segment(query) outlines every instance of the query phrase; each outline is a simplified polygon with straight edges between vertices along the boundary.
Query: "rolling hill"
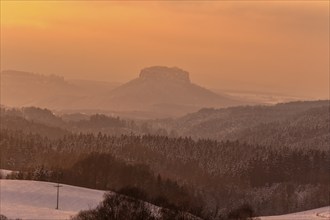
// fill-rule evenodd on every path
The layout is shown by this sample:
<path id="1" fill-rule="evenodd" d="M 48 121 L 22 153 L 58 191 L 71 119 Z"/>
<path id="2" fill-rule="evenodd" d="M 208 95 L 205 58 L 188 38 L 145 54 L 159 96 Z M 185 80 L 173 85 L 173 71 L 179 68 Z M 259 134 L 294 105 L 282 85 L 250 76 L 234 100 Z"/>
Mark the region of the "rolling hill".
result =
<path id="1" fill-rule="evenodd" d="M 16 219 L 16 218 L 25 219 L 52 219 L 56 220 L 63 219 L 68 219 L 79 212 L 80 210 L 94 208 L 98 205 L 102 198 L 105 191 L 95 190 L 67 185 L 63 185 L 60 190 L 60 197 L 59 210 L 55 210 L 56 204 L 56 192 L 55 183 L 19 180 L 1 180 L 1 208 L 0 213 L 6 217 Z"/>
<path id="2" fill-rule="evenodd" d="M 152 219 L 162 219 L 162 216 L 167 209 L 130 197 L 112 192 L 86 188 L 63 184 L 60 184 L 59 199 L 58 209 L 56 209 L 57 203 L 57 183 L 26 180 L 15 180 L 1 179 L 0 182 L 1 187 L 0 191 L 1 195 L 0 200 L 1 204 L 0 209 L 0 216 L 3 215 L 10 219 L 35 220 L 53 220 L 63 220 L 70 219 L 75 216 L 81 211 L 97 210 L 94 209 L 103 205 L 104 198 L 112 198 L 117 199 L 116 202 L 122 204 L 116 204 L 110 208 L 119 211 L 119 207 L 121 208 L 128 213 L 127 206 L 133 205 L 132 209 L 137 208 L 133 206 L 138 203 L 142 204 L 153 217 Z M 194 216 L 189 213 L 183 213 L 185 219 L 190 220 L 202 220 L 199 218 Z M 118 217 L 122 217 L 120 213 Z"/>
<path id="3" fill-rule="evenodd" d="M 210 108 L 201 110 L 172 121 L 163 121 L 163 126 L 169 130 L 175 130 L 179 135 L 191 137 L 195 139 L 202 138 L 207 138 L 219 140 L 238 140 L 252 144 L 279 146 L 312 147 L 326 148 L 329 144 L 329 100 L 321 101 L 309 101 L 284 103 L 271 106 L 245 106 L 216 109 Z"/>
<path id="4" fill-rule="evenodd" d="M 80 211 L 83 210 L 93 209 L 101 202 L 105 191 L 91 189 L 62 184 L 60 191 L 59 209 L 55 210 L 56 204 L 56 183 L 20 180 L 0 180 L 1 188 L 1 200 L 0 214 L 13 219 L 19 218 L 22 219 L 36 219 L 60 220 L 69 219 Z M 268 216 L 260 217 L 261 220 L 321 220 L 330 219 L 330 207 L 324 207 L 322 208 L 295 213 L 278 216 Z M 150 208 L 155 215 L 160 211 L 159 207 L 150 204 Z"/>
<path id="5" fill-rule="evenodd" d="M 114 83 L 82 80 L 66 80 L 62 77 L 55 75 L 49 75 L 51 76 L 27 72 L 11 70 L 1 71 L 1 104 L 12 107 L 17 107 L 36 106 L 44 108 L 48 108 L 53 110 L 76 109 L 93 108 L 88 105 L 88 101 L 94 98 L 89 97 L 94 97 L 109 91 L 119 84 Z"/>

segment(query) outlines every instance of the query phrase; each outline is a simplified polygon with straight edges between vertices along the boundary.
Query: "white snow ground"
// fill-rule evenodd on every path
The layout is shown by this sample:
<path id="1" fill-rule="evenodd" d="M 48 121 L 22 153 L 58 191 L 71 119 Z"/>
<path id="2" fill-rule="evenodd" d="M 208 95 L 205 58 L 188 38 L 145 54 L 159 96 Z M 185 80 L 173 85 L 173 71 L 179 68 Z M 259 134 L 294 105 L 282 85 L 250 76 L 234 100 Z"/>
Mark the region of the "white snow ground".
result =
<path id="1" fill-rule="evenodd" d="M 0 182 L 0 213 L 10 218 L 14 219 L 19 218 L 25 220 L 60 220 L 68 219 L 80 211 L 96 207 L 103 198 L 104 191 L 90 189 L 61 184 L 59 210 L 55 210 L 56 204 L 56 183 L 21 180 L 10 180 L 2 179 Z M 270 216 L 260 217 L 261 220 L 330 220 L 330 206 L 322 208 L 284 215 L 278 216 Z M 158 207 L 151 205 L 154 213 L 159 212 Z"/>
<path id="2" fill-rule="evenodd" d="M 60 191 L 59 210 L 55 210 L 56 204 L 56 196 L 57 190 L 55 186 L 56 183 L 32 181 L 20 180 L 0 180 L 0 214 L 4 215 L 10 218 L 16 219 L 16 218 L 36 220 L 38 219 L 47 220 L 54 220 L 67 219 L 76 214 L 81 210 L 84 210 L 96 207 L 103 198 L 104 191 L 90 189 L 61 184 Z"/>
<path id="3" fill-rule="evenodd" d="M 259 217 L 262 219 L 260 220 L 326 220 L 330 219 L 330 206 L 326 207 L 311 210 L 300 212 L 284 215 L 274 216 Z"/>

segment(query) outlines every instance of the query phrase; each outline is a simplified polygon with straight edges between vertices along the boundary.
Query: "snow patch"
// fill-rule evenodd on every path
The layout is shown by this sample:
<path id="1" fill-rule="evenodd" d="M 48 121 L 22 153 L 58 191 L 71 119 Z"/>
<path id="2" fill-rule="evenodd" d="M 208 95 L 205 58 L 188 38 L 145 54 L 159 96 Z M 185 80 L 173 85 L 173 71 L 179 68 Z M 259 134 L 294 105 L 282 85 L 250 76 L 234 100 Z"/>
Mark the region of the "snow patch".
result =
<path id="1" fill-rule="evenodd" d="M 295 213 L 284 215 L 274 216 L 270 216 L 260 217 L 261 220 L 330 220 L 330 206 L 326 207 L 311 210 Z"/>

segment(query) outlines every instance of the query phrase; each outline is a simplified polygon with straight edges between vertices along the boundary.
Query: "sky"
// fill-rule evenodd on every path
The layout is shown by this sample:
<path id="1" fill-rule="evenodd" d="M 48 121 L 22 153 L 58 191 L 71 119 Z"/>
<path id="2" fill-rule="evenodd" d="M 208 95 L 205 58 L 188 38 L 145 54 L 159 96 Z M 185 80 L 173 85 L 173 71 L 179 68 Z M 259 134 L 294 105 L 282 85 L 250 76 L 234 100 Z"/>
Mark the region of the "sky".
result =
<path id="1" fill-rule="evenodd" d="M 115 82 L 125 82 L 137 77 L 141 69 L 153 65 L 176 66 L 189 72 L 192 81 L 205 87 L 221 90 L 254 91 L 272 92 L 316 98 L 329 98 L 329 1 L 146 1 L 1 1 L 1 70 L 12 69 L 47 74 L 55 74 L 63 76 L 67 79 L 80 79 L 101 80 Z"/>

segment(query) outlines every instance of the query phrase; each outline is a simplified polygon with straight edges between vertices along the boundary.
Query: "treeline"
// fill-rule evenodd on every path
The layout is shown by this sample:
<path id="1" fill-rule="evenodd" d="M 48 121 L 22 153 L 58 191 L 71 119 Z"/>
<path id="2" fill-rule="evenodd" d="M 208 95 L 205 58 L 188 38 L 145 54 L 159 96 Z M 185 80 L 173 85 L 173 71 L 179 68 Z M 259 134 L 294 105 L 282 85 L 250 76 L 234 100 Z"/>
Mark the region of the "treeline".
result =
<path id="1" fill-rule="evenodd" d="M 43 165 L 46 170 L 61 170 L 64 180 L 71 184 L 80 185 L 95 188 L 109 188 L 117 190 L 134 187 L 148 193 L 147 200 L 156 203 L 156 197 L 166 197 L 173 204 L 189 210 L 188 206 L 197 210 L 201 207 L 200 215 L 207 219 L 217 218 L 228 215 L 232 210 L 248 203 L 254 208 L 257 215 L 272 215 L 309 209 L 327 205 L 327 189 L 329 181 L 329 171 L 330 157 L 329 150 L 313 149 L 308 150 L 296 148 L 250 145 L 236 141 L 193 140 L 189 138 L 171 138 L 163 136 L 143 135 L 132 135 L 110 136 L 102 134 L 70 134 L 58 139 L 51 139 L 37 135 L 2 129 L 0 142 L 2 161 L 2 168 L 15 170 L 34 169 Z M 203 205 L 197 204 L 190 200 L 196 201 L 196 194 Z M 135 193 L 143 197 L 143 193 Z M 132 193 L 136 191 L 125 190 Z"/>
<path id="2" fill-rule="evenodd" d="M 90 155 L 74 164 L 70 169 L 64 170 L 61 171 L 63 181 L 72 185 L 79 185 L 91 188 L 116 191 L 117 192 L 143 200 L 162 207 L 170 208 L 185 211 L 199 215 L 202 208 L 202 204 L 200 199 L 194 192 L 172 180 L 163 178 L 159 174 L 155 176 L 148 166 L 139 164 L 127 164 L 124 162 L 114 158 L 109 154 L 91 153 Z"/>
<path id="3" fill-rule="evenodd" d="M 71 132 L 76 133 L 92 133 L 96 134 L 100 132 L 110 135 L 117 135 L 134 133 L 135 134 L 140 134 L 167 135 L 175 136 L 176 132 L 172 130 L 168 131 L 165 129 L 154 126 L 152 121 L 136 120 L 124 119 L 117 116 L 111 116 L 103 114 L 93 114 L 89 115 L 80 113 L 74 114 L 55 115 L 51 110 L 34 107 L 11 108 L 0 107 L 0 113 L 2 124 L 2 128 L 13 129 L 20 129 L 26 133 L 30 132 L 32 133 L 39 134 L 50 137 L 62 137 L 66 134 Z"/>
<path id="4" fill-rule="evenodd" d="M 199 220 L 201 219 L 188 213 L 175 209 L 170 209 L 162 207 L 153 207 L 152 205 L 141 200 L 134 199 L 134 198 L 118 194 L 108 193 L 104 195 L 104 199 L 96 208 L 91 210 L 81 211 L 75 216 L 70 220 L 95 220 L 93 219 L 102 220 L 128 220 L 126 219 L 135 220 L 195 220 Z"/>
<path id="5" fill-rule="evenodd" d="M 128 135 L 132 133 L 136 135 L 157 135 L 173 137 L 190 137 L 195 140 L 202 139 L 209 139 L 221 141 L 226 140 L 245 142 L 251 145 L 259 145 L 275 147 L 293 147 L 309 149 L 326 149 L 330 145 L 329 120 L 329 101 L 311 101 L 309 102 L 296 102 L 280 104 L 273 106 L 252 106 L 236 107 L 221 109 L 204 109 L 177 119 L 149 120 L 139 120 L 125 119 L 113 116 L 101 114 L 88 115 L 80 113 L 72 114 L 56 115 L 49 110 L 33 107 L 26 107 L 18 109 L 1 107 L 1 112 L 2 128 L 15 129 L 21 129 L 25 132 L 30 132 L 57 138 L 71 132 L 76 133 L 92 133 L 96 135 L 100 132 L 104 134 L 120 136 L 121 134 Z M 31 127 L 28 126 L 30 121 Z"/>

